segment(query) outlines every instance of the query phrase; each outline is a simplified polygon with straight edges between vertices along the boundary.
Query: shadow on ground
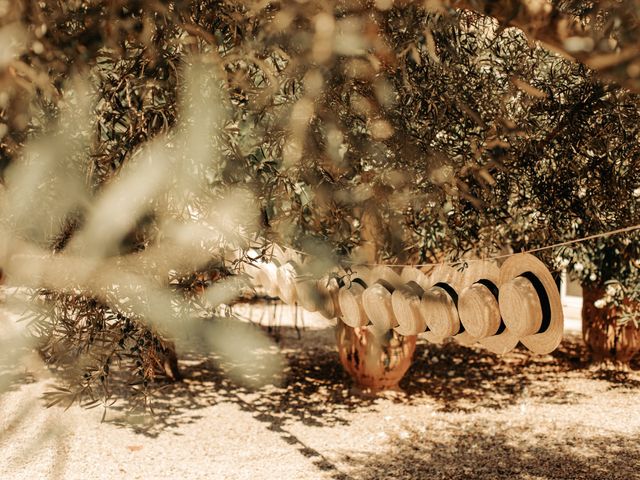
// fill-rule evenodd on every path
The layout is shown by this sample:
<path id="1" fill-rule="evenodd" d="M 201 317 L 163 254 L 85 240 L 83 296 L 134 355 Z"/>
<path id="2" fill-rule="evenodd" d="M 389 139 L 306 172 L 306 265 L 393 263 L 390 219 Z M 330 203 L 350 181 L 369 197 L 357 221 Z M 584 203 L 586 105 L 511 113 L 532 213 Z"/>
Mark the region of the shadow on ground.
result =
<path id="1" fill-rule="evenodd" d="M 34 383 L 36 379 L 34 375 L 27 366 L 29 357 L 33 354 L 32 349 L 25 346 L 20 345 L 16 347 L 2 342 L 0 342 L 0 396 L 5 393 L 17 390 L 22 386 L 26 384 Z"/>
<path id="2" fill-rule="evenodd" d="M 382 454 L 352 455 L 343 457 L 341 461 L 349 475 L 343 473 L 335 475 L 335 479 L 373 480 L 390 478 L 399 479 L 466 479 L 490 480 L 534 479 L 627 480 L 640 478 L 640 446 L 635 435 L 584 435 L 584 432 L 566 431 L 546 432 L 542 434 L 532 434 L 529 428 L 497 423 L 445 423 L 437 429 L 424 432 L 411 432 L 403 437 L 391 440 L 392 448 Z"/>
<path id="3" fill-rule="evenodd" d="M 117 421 L 145 435 L 156 436 L 165 429 L 199 420 L 198 410 L 222 402 L 233 402 L 275 431 L 280 432 L 287 442 L 285 427 L 288 422 L 300 422 L 305 425 L 319 427 L 350 423 L 349 413 L 375 409 L 380 397 L 363 396 L 352 391 L 350 379 L 341 368 L 335 348 L 333 328 L 304 331 L 300 340 L 293 328 L 280 327 L 279 333 L 281 351 L 288 365 L 280 377 L 273 377 L 273 382 L 259 389 L 240 386 L 229 380 L 219 358 L 212 354 L 193 353 L 182 354 L 181 366 L 186 380 L 178 383 L 162 385 L 150 401 L 154 416 L 136 415 L 136 399 L 120 400 L 111 409 L 122 414 Z M 468 412 L 480 408 L 500 409 L 511 406 L 523 398 L 539 398 L 546 403 L 569 404 L 578 400 L 583 394 L 570 388 L 568 380 L 575 379 L 604 381 L 607 388 L 639 389 L 640 383 L 635 373 L 597 371 L 588 368 L 587 355 L 579 336 L 569 336 L 553 355 L 533 356 L 524 350 L 517 350 L 501 357 L 492 354 L 480 348 L 467 348 L 452 342 L 441 346 L 422 343 L 418 345 L 413 365 L 401 383 L 402 392 L 383 395 L 392 401 L 406 404 L 427 405 L 433 410 L 448 412 Z"/>

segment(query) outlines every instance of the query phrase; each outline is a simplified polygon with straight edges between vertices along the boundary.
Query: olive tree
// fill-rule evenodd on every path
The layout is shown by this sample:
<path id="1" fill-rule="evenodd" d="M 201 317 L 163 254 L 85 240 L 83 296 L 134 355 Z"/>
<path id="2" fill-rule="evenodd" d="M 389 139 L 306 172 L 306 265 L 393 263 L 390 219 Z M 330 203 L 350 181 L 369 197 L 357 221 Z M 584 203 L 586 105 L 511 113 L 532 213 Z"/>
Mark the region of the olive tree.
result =
<path id="1" fill-rule="evenodd" d="M 0 19 L 6 44 L 1 63 L 0 148 L 8 201 L 2 220 L 9 243 L 4 260 L 8 282 L 34 288 L 33 330 L 47 359 L 65 362 L 87 396 L 119 365 L 145 385 L 157 375 L 179 376 L 170 338 L 178 319 L 196 329 L 220 314 L 220 308 L 241 290 L 242 265 L 268 254 L 270 241 L 329 258 L 328 264 L 359 261 L 417 263 L 529 249 L 638 223 L 637 97 L 639 69 L 635 2 L 443 1 L 228 2 L 224 1 L 22 1 L 5 8 Z M 542 252 L 560 268 L 568 262 L 588 285 L 609 286 L 593 303 L 614 301 L 634 319 L 636 241 L 629 235 Z M 37 187 L 39 203 L 17 210 L 24 177 Z M 116 211 L 127 219 L 106 234 L 99 226 Z M 56 145 L 59 155 L 42 164 L 44 139 Z M 19 260 L 26 255 L 41 269 L 39 276 Z M 77 195 L 61 203 L 71 178 Z M 43 203 L 57 206 L 44 216 Z"/>

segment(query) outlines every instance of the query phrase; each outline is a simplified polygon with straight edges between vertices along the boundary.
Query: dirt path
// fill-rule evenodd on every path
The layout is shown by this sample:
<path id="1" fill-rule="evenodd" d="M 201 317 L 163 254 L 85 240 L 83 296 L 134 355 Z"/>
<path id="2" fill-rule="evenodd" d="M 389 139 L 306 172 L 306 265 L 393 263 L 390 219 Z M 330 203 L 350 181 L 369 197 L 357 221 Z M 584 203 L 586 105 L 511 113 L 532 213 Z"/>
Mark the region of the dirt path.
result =
<path id="1" fill-rule="evenodd" d="M 331 323 L 317 319 L 309 321 L 300 341 L 293 327 L 281 327 L 278 332 L 280 351 L 289 362 L 282 385 L 253 390 L 235 386 L 225 377 L 214 357 L 186 354 L 181 364 L 188 380 L 168 387 L 155 403 L 155 420 L 128 414 L 131 404 L 125 400 L 115 404 L 101 424 L 102 409 L 43 409 L 38 397 L 47 387 L 47 379 L 34 379 L 33 372 L 15 371 L 10 390 L 0 395 L 0 478 L 131 479 L 275 479 L 413 479 L 640 479 L 640 375 L 593 371 L 587 367 L 579 338 L 570 334 L 554 356 L 534 357 L 520 350 L 499 358 L 482 350 L 450 344 L 440 347 L 420 343 L 413 366 L 402 384 L 405 393 L 365 399 L 350 393 L 347 378 L 336 361 Z"/>

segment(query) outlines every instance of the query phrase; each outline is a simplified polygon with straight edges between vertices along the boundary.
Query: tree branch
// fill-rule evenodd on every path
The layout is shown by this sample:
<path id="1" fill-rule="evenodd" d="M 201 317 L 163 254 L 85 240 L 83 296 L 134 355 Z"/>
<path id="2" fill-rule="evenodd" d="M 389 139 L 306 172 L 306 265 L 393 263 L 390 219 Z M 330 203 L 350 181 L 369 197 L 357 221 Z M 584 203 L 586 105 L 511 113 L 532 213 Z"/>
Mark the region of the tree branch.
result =
<path id="1" fill-rule="evenodd" d="M 530 39 L 538 41 L 545 47 L 567 58 L 580 62 L 598 73 L 600 77 L 607 81 L 616 83 L 630 90 L 640 93 L 640 0 L 608 1 L 598 2 L 579 16 L 561 10 L 556 3 L 544 0 L 450 0 L 441 2 L 442 6 L 468 10 L 495 18 L 502 27 L 516 27 L 523 31 Z"/>

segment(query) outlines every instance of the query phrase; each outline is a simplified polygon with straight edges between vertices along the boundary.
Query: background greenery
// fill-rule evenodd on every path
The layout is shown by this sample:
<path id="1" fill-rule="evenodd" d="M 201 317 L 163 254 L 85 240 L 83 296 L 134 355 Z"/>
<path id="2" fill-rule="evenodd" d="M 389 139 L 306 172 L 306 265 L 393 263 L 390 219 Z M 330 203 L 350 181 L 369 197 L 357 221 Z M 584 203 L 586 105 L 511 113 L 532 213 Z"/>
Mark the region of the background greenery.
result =
<path id="1" fill-rule="evenodd" d="M 164 334 L 175 335 L 175 324 L 194 326 L 193 320 L 221 316 L 230 276 L 242 281 L 243 263 L 269 256 L 271 242 L 303 250 L 323 260 L 313 271 L 317 274 L 348 259 L 391 263 L 426 262 L 525 250 L 640 223 L 639 114 L 638 75 L 636 13 L 633 2 L 424 2 L 347 1 L 311 2 L 76 0 L 68 2 L 24 0 L 5 5 L 0 21 L 2 35 L 15 41 L 5 49 L 0 77 L 0 155 L 7 192 L 2 224 L 11 238 L 64 258 L 72 255 L 115 268 L 114 278 L 95 285 L 78 275 L 65 282 L 20 277 L 16 268 L 7 268 L 7 282 L 34 288 L 33 311 L 28 316 L 46 359 L 64 364 L 92 402 L 94 386 L 106 383 L 114 363 L 143 386 L 158 375 L 178 375 L 165 365 L 173 347 Z M 627 307 L 623 299 L 638 300 L 638 234 L 627 234 L 543 252 L 541 256 L 557 272 L 566 267 L 585 284 L 610 287 L 603 301 Z M 631 309 L 621 319 L 636 321 Z M 125 210 L 123 223 L 113 220 Z"/>

